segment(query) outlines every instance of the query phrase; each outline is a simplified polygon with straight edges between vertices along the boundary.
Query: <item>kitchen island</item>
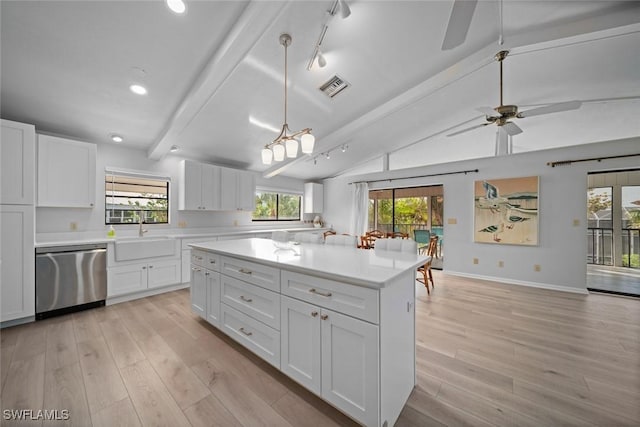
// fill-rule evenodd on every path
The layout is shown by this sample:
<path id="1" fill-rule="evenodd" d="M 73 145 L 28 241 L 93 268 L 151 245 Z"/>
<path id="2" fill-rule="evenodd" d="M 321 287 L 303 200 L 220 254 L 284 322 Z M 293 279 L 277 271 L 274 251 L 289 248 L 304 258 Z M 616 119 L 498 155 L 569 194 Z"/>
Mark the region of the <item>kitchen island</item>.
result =
<path id="1" fill-rule="evenodd" d="M 377 426 L 394 424 L 415 384 L 415 269 L 427 260 L 420 255 L 390 252 L 385 254 L 362 249 L 311 244 L 283 244 L 267 239 L 252 238 L 229 241 L 191 243 L 191 303 L 194 312 L 323 399 L 364 425 Z"/>

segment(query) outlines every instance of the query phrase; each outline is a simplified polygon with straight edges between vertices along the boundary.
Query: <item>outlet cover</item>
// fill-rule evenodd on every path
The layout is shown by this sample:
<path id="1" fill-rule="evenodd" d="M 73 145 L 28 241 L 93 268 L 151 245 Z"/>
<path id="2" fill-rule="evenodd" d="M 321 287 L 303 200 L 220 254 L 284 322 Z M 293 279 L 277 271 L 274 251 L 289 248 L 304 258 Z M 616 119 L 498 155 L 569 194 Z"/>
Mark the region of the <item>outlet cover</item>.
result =
<path id="1" fill-rule="evenodd" d="M 453 225 L 457 224 L 457 218 L 448 218 L 447 222 L 449 222 L 447 223 Z"/>
<path id="2" fill-rule="evenodd" d="M 498 267 L 502 268 L 503 266 L 504 268 L 504 262 L 502 261 L 498 261 Z"/>
<path id="3" fill-rule="evenodd" d="M 181 221 L 178 223 L 178 227 L 183 228 L 185 228 L 187 226 L 187 222 L 185 221 Z"/>
<path id="4" fill-rule="evenodd" d="M 575 227 L 579 227 L 580 225 L 580 220 L 578 219 L 573 219 L 573 226 Z"/>
<path id="5" fill-rule="evenodd" d="M 70 230 L 73 231 L 77 231 L 78 226 L 77 222 L 70 222 Z"/>
<path id="6" fill-rule="evenodd" d="M 477 264 L 479 263 L 479 259 L 477 258 L 473 258 L 473 264 Z"/>
<path id="7" fill-rule="evenodd" d="M 541 271 L 541 266 L 539 264 L 535 264 L 534 267 L 534 271 L 539 272 Z"/>

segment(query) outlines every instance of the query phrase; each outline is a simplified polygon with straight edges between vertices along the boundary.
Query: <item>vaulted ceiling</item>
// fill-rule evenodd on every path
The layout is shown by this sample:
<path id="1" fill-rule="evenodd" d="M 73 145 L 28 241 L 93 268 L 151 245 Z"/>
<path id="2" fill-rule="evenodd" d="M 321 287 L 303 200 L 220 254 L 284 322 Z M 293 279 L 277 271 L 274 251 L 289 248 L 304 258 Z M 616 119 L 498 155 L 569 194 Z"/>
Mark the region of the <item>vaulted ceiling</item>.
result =
<path id="1" fill-rule="evenodd" d="M 640 1 L 479 1 L 466 39 L 459 47 L 443 51 L 441 47 L 454 1 L 348 1 L 352 14 L 346 19 L 326 16 L 334 1 L 188 1 L 186 15 L 174 15 L 162 1 L 1 1 L 1 113 L 3 118 L 36 124 L 37 130 L 102 144 L 111 144 L 110 134 L 123 135 L 123 145 L 146 150 L 148 157 L 158 159 L 168 154 L 172 145 L 180 146 L 180 156 L 255 170 L 269 176 L 280 174 L 308 180 L 332 176 L 369 164 L 387 155 L 392 169 L 494 155 L 496 126 L 492 125 L 449 138 L 445 135 L 485 121 L 476 106 L 496 107 L 499 103 L 499 65 L 492 57 L 501 49 L 511 50 L 504 64 L 504 101 L 523 110 L 570 100 L 583 100 L 581 109 L 516 120 L 524 132 L 513 137 L 513 152 L 518 152 L 638 136 L 640 128 Z M 260 149 L 275 137 L 283 122 L 283 85 L 284 51 L 277 38 L 285 31 L 294 37 L 289 49 L 288 124 L 294 130 L 311 127 L 316 138 L 315 154 L 267 166 L 261 163 Z M 329 25 L 322 47 L 328 65 L 306 69 L 324 22 Z M 336 74 L 351 85 L 332 99 L 317 88 Z M 150 92 L 144 96 L 133 95 L 127 87 L 136 81 L 145 84 Z M 497 43 L 502 28 L 504 45 Z"/>

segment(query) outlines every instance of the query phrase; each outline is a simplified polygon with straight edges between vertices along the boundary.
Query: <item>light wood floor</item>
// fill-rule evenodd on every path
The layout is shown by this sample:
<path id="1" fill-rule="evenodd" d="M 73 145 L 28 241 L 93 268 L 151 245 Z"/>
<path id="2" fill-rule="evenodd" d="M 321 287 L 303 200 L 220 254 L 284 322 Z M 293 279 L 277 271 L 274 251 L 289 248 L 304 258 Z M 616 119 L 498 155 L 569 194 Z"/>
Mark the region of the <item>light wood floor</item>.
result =
<path id="1" fill-rule="evenodd" d="M 397 426 L 640 426 L 640 301 L 604 295 L 583 296 L 452 277 L 435 271 L 436 289 L 429 296 L 418 286 L 417 319 L 418 383 L 402 413 Z M 67 425 L 82 426 L 189 426 L 312 426 L 355 425 L 352 421 L 190 313 L 188 290 L 184 290 L 1 330 L 1 356 L 2 409 L 69 409 L 71 418 Z M 32 425 L 1 420 L 2 425 Z"/>

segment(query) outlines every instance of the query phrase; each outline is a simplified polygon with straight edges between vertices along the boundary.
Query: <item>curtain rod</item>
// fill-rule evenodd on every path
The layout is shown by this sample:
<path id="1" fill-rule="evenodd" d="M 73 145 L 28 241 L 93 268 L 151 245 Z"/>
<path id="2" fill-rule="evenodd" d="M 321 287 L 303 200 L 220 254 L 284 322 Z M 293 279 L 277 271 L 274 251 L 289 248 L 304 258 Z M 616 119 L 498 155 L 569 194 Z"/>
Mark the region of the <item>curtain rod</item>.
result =
<path id="1" fill-rule="evenodd" d="M 477 173 L 479 172 L 479 169 L 475 169 L 471 170 L 465 170 L 461 171 L 440 173 L 423 175 L 413 176 L 394 178 L 373 180 L 363 181 L 359 181 L 349 182 L 349 185 L 353 184 L 362 183 L 383 182 L 387 181 L 389 182 L 397 180 L 411 179 L 418 178 L 430 177 L 439 176 L 460 174 Z"/>
<path id="2" fill-rule="evenodd" d="M 636 154 L 631 154 L 612 156 L 593 158 L 580 159 L 570 160 L 557 161 L 553 162 L 547 162 L 547 165 L 552 167 L 569 165 L 573 163 L 593 161 L 597 161 L 599 162 L 603 160 L 623 158 L 633 157 L 640 156 L 640 152 Z"/>

